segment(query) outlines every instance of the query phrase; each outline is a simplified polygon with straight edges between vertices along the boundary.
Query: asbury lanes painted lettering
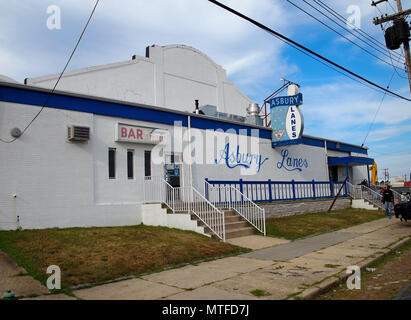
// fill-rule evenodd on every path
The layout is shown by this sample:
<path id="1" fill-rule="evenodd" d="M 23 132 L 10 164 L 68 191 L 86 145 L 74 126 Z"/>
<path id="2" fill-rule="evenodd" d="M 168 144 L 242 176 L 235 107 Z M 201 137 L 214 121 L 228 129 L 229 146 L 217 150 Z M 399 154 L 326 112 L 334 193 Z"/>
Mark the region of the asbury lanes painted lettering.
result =
<path id="1" fill-rule="evenodd" d="M 223 160 L 227 167 L 231 169 L 239 166 L 249 169 L 254 163 L 257 167 L 257 172 L 259 172 L 262 166 L 268 158 L 267 157 L 262 161 L 262 155 L 258 154 L 240 153 L 239 145 L 237 145 L 236 151 L 231 151 L 229 142 L 224 146 L 224 149 L 220 150 L 218 159 L 215 159 L 215 163 L 220 164 Z"/>
<path id="2" fill-rule="evenodd" d="M 300 158 L 296 157 L 295 158 L 287 156 L 289 155 L 289 150 L 285 149 L 281 151 L 282 160 L 278 162 L 277 163 L 277 167 L 278 169 L 282 169 L 282 168 L 288 171 L 299 171 L 301 172 L 304 168 L 308 168 L 308 163 L 307 159 Z"/>

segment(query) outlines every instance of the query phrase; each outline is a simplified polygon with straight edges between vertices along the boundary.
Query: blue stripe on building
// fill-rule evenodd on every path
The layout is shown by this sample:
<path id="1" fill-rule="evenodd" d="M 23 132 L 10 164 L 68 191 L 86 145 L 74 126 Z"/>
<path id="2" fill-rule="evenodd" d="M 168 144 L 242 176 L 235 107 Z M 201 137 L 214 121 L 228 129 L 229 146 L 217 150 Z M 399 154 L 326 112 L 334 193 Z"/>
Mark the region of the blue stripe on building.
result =
<path id="1" fill-rule="evenodd" d="M 162 110 L 157 107 L 144 106 L 132 103 L 115 102 L 108 99 L 95 99 L 81 95 L 54 93 L 50 98 L 47 104 L 47 108 L 51 108 L 90 113 L 100 115 L 130 119 L 172 125 L 176 122 L 180 122 L 182 126 L 187 127 L 188 123 L 188 116 L 191 116 L 191 127 L 199 129 L 222 130 L 226 131 L 234 129 L 237 134 L 247 134 L 247 136 L 256 136 L 256 131 L 258 131 L 258 136 L 263 139 L 272 139 L 272 130 L 260 128 L 218 120 L 187 113 Z M 8 85 L 0 84 L 0 101 L 10 102 L 38 106 L 42 106 L 46 101 L 49 94 L 46 90 L 39 88 L 28 88 L 21 85 L 7 84 Z M 275 147 L 303 143 L 301 144 L 325 148 L 325 139 L 303 136 L 300 139 L 290 140 L 286 142 L 273 142 L 271 146 Z M 327 149 L 348 152 L 367 154 L 367 149 L 362 147 L 339 143 L 332 141 L 327 141 Z"/>
<path id="2" fill-rule="evenodd" d="M 187 127 L 188 123 L 188 116 L 191 116 L 191 128 L 208 129 L 216 130 L 221 129 L 225 131 L 234 129 L 237 134 L 246 134 L 249 136 L 257 136 L 263 139 L 271 139 L 271 129 L 264 129 L 251 127 L 234 123 L 204 118 L 191 114 L 178 113 L 170 111 L 160 110 L 156 108 L 145 107 L 132 104 L 103 101 L 90 98 L 72 96 L 55 93 L 50 98 L 46 107 L 51 108 L 82 112 L 115 117 L 172 125 L 176 122 L 180 122 L 182 126 Z M 5 86 L 0 85 L 0 101 L 10 102 L 24 104 L 28 105 L 43 106 L 47 99 L 48 93 L 27 88 L 21 88 Z"/>

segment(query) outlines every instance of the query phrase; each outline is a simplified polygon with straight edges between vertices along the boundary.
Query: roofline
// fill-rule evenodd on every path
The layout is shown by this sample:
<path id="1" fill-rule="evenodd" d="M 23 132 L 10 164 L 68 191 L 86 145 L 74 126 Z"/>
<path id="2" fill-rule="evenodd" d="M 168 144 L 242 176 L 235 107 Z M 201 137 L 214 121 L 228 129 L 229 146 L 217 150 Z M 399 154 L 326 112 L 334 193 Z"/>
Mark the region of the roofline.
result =
<path id="1" fill-rule="evenodd" d="M 368 150 L 370 149 L 367 147 L 362 146 L 345 142 L 341 141 L 334 140 L 325 138 L 319 137 L 314 136 L 306 135 L 303 134 L 303 137 L 305 137 L 319 140 L 323 140 L 329 142 L 339 143 L 351 146 L 358 148 L 360 148 Z"/>
<path id="2" fill-rule="evenodd" d="M 73 92 L 58 90 L 54 90 L 53 94 L 98 101 L 131 106 L 154 110 L 188 116 L 201 119 L 228 123 L 263 130 L 271 131 L 273 129 L 262 126 L 255 125 L 243 122 L 228 119 L 212 117 L 210 116 L 175 110 L 167 108 L 144 104 L 121 100 L 90 95 L 82 94 Z M 4 82 L 0 81 L 0 86 L 3 86 L 15 88 L 35 91 L 45 93 L 51 93 L 52 89 L 45 88 L 17 83 Z"/>
<path id="3" fill-rule="evenodd" d="M 195 118 L 217 122 L 221 122 L 236 125 L 240 125 L 244 127 L 259 129 L 259 130 L 272 131 L 272 128 L 265 127 L 228 119 L 212 117 L 210 116 L 175 110 L 167 108 L 144 104 L 103 97 L 96 96 L 60 90 L 54 90 L 53 94 L 71 97 L 91 100 L 110 103 L 130 106 L 170 113 Z M 44 93 L 51 93 L 52 89 L 44 88 L 36 86 L 23 84 L 0 81 L 0 86 L 8 87 Z M 369 149 L 368 147 L 364 147 L 357 145 L 335 140 L 318 137 L 307 135 L 303 135 L 302 137 L 328 142 L 339 143 L 349 146 L 365 150 Z"/>

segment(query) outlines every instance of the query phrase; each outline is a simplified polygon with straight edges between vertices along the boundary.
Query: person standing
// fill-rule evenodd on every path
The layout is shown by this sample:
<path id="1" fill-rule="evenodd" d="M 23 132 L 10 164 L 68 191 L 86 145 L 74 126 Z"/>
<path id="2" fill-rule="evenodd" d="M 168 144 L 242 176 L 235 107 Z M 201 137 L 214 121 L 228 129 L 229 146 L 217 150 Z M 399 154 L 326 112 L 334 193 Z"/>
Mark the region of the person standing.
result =
<path id="1" fill-rule="evenodd" d="M 390 185 L 387 185 L 387 186 L 383 192 L 382 197 L 383 204 L 385 204 L 385 209 L 387 214 L 390 220 L 392 217 L 392 208 L 394 200 L 394 196 L 392 190 L 390 190 Z"/>

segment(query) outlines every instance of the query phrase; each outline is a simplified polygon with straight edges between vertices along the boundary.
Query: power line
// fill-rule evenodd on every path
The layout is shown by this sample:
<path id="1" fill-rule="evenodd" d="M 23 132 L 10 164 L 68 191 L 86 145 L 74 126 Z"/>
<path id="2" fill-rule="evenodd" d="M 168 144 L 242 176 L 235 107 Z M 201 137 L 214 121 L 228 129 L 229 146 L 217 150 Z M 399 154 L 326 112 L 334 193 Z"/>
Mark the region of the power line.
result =
<path id="1" fill-rule="evenodd" d="M 385 63 L 392 67 L 396 68 L 393 64 L 381 58 L 370 51 L 359 45 L 338 31 L 322 21 L 313 15 L 289 0 L 285 0 L 295 7 L 306 14 L 320 23 L 334 32 L 353 44 L 358 47 L 372 56 Z M 374 49 L 378 51 L 378 50 L 373 47 Z M 307 2 L 303 0 L 303 1 L 307 3 Z M 315 9 L 318 11 L 317 9 L 313 7 Z M 350 32 L 352 34 L 355 36 L 354 34 Z M 309 3 L 308 4 L 311 6 Z"/>
<path id="2" fill-rule="evenodd" d="M 387 57 L 390 58 L 390 56 L 386 53 L 389 53 L 386 47 L 380 48 L 379 44 L 378 43 L 376 47 L 374 40 L 374 44 L 372 44 L 368 38 L 371 36 L 366 37 L 358 31 L 355 33 L 344 26 L 348 23 L 353 29 L 354 30 L 361 30 L 352 24 L 342 18 L 338 18 L 338 20 L 342 21 L 345 25 L 342 25 L 326 14 L 319 9 L 315 7 L 309 3 L 305 0 L 303 0 L 305 3 L 318 12 L 349 33 L 362 42 L 369 46 L 376 51 L 380 52 L 381 53 Z M 392 65 L 390 63 L 378 57 L 373 54 L 370 55 L 372 55 L 378 59 L 390 65 Z M 344 37 L 345 38 L 349 41 L 353 43 L 365 51 L 369 52 L 361 47 L 351 40 Z M 366 39 L 366 40 L 362 39 L 357 35 L 360 35 Z M 396 59 L 400 59 L 403 57 L 396 57 Z M 327 25 L 325 25 L 329 28 L 332 28 Z M 400 61 L 394 60 L 398 63 Z M 315 2 L 318 4 L 320 3 Z M 329 12 L 331 11 L 326 10 Z"/>
<path id="3" fill-rule="evenodd" d="M 358 82 L 358 83 L 378 92 L 382 93 L 386 92 L 362 82 L 358 80 L 358 79 L 346 74 L 339 70 L 338 69 L 326 64 L 325 62 L 315 57 L 295 46 L 289 43 L 280 37 L 273 35 L 281 41 L 288 45 L 307 56 L 316 61 L 333 70 L 338 73 L 342 74 L 343 76 L 347 77 L 352 80 Z"/>
<path id="4" fill-rule="evenodd" d="M 408 77 L 403 76 L 399 74 L 396 67 L 393 68 L 395 72 L 400 78 L 407 79 L 408 81 Z M 391 62 L 394 63 L 392 59 L 391 58 Z M 406 72 L 405 69 L 404 72 Z"/>
<path id="5" fill-rule="evenodd" d="M 394 92 L 384 88 L 377 84 L 355 73 L 323 56 L 304 46 L 277 32 L 241 13 L 215 0 L 207 0 L 210 2 L 250 22 L 263 30 L 264 30 L 277 37 L 279 37 L 286 41 L 287 44 L 292 44 L 326 62 L 363 81 L 375 87 L 392 95 L 411 102 L 411 99 L 402 96 Z"/>
<path id="6" fill-rule="evenodd" d="M 384 94 L 382 98 L 378 108 L 377 109 L 373 119 L 371 123 L 370 124 L 369 128 L 363 142 L 361 146 L 365 146 L 364 145 L 368 136 L 371 131 L 372 127 L 376 120 L 376 118 L 381 108 L 386 95 L 386 92 L 384 92 Z M 399 75 L 395 67 L 394 70 L 394 71 L 388 83 L 387 88 L 388 89 L 393 79 L 393 77 L 395 74 L 396 73 Z"/>
<path id="7" fill-rule="evenodd" d="M 83 29 L 73 50 L 72 51 L 70 56 L 66 63 L 57 80 L 53 88 L 47 97 L 45 103 L 44 103 L 39 111 L 34 117 L 22 131 L 20 137 L 22 136 L 31 125 L 37 118 L 46 106 L 50 98 L 53 94 L 59 82 L 62 77 L 72 58 L 84 34 L 95 11 L 100 0 L 96 0 L 96 2 L 86 24 Z M 0 138 L 0 141 L 4 143 L 10 143 L 14 142 L 17 138 L 17 137 L 11 140 L 7 141 Z"/>
<path id="8" fill-rule="evenodd" d="M 397 12 L 391 4 L 389 0 L 387 0 L 388 5 L 390 6 L 394 13 L 396 13 Z"/>
<path id="9" fill-rule="evenodd" d="M 327 5 L 320 0 L 313 0 L 314 2 L 329 13 L 340 21 L 345 24 L 349 24 L 349 26 L 353 28 L 353 30 L 368 41 L 372 42 L 383 50 L 389 52 L 391 52 L 386 48 L 385 44 L 379 41 L 369 34 L 363 30 L 357 27 L 348 21 L 343 16 Z M 396 58 L 403 58 L 400 53 L 394 52 L 392 53 L 398 57 Z M 336 23 L 332 18 L 328 18 L 331 20 L 335 23 Z"/>
<path id="10" fill-rule="evenodd" d="M 372 121 L 370 124 L 369 128 L 363 142 L 361 146 L 363 147 L 369 134 L 371 131 L 372 127 L 375 122 L 377 116 L 381 108 L 386 95 L 386 92 L 384 92 L 383 96 L 379 105 Z M 393 77 L 395 74 L 395 68 L 393 73 L 391 77 L 387 86 L 387 90 L 388 89 L 392 81 Z"/>

